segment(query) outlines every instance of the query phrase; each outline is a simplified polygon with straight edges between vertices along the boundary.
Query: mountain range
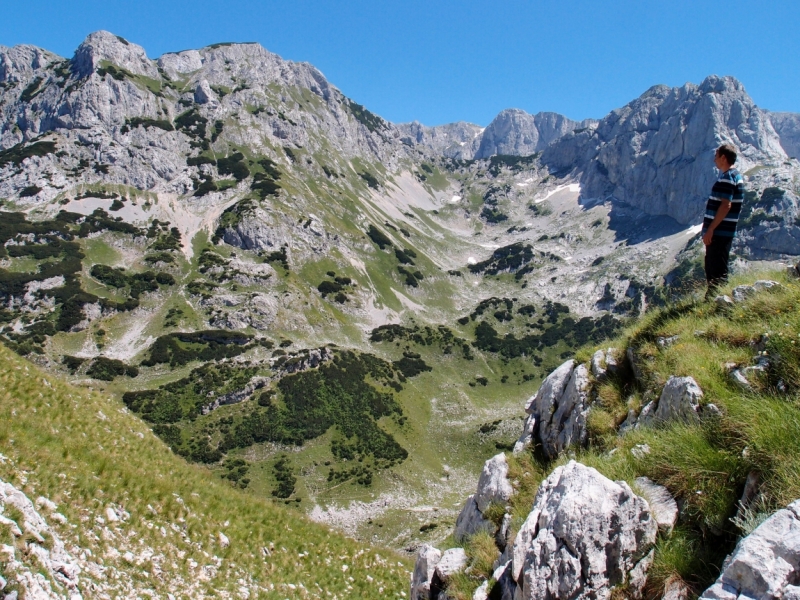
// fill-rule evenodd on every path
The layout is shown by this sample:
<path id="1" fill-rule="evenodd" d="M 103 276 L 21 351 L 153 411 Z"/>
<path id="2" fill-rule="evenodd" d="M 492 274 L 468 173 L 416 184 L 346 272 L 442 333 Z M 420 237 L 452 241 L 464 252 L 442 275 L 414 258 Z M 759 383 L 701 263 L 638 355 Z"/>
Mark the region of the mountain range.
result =
<path id="1" fill-rule="evenodd" d="M 737 270 L 754 260 L 794 260 L 798 252 L 800 114 L 770 112 L 757 107 L 736 78 L 715 76 L 677 88 L 657 86 L 599 120 L 573 121 L 559 114 L 504 110 L 486 127 L 461 122 L 433 127 L 390 123 L 340 92 L 312 65 L 286 61 L 257 44 L 220 44 L 149 59 L 141 46 L 102 30 L 88 36 L 70 60 L 33 46 L 0 47 L 0 153 L 2 342 L 75 383 L 112 392 L 176 452 L 251 493 L 286 502 L 357 537 L 404 548 L 443 538 L 483 461 L 515 440 L 522 398 L 531 396 L 544 376 L 583 344 L 610 336 L 630 317 L 701 281 L 699 223 L 714 175 L 713 150 L 724 141 L 737 145 L 748 192 L 735 249 Z"/>

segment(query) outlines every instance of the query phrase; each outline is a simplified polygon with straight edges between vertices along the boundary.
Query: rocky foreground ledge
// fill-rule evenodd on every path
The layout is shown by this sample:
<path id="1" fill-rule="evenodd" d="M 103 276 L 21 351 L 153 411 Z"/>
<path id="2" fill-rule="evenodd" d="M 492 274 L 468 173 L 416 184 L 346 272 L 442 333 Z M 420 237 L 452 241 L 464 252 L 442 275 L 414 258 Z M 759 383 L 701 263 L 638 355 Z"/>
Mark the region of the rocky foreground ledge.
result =
<path id="1" fill-rule="evenodd" d="M 470 597 L 474 600 L 536 600 L 626 597 L 632 598 L 655 597 L 684 600 L 695 594 L 680 577 L 668 577 L 661 588 L 648 585 L 648 575 L 654 562 L 660 537 L 667 544 L 678 521 L 686 519 L 684 499 L 677 501 L 667 488 L 643 476 L 630 483 L 608 479 L 596 469 L 575 460 L 564 461 L 564 457 L 587 445 L 590 437 L 590 412 L 598 399 L 597 386 L 610 378 L 626 376 L 648 389 L 638 410 L 631 409 L 616 429 L 617 437 L 648 430 L 656 431 L 678 423 L 689 428 L 710 426 L 724 417 L 724 410 L 710 402 L 693 376 L 669 376 L 658 394 L 654 393 L 645 354 L 632 345 L 624 351 L 618 349 L 598 350 L 586 365 L 570 359 L 552 372 L 525 405 L 527 416 L 513 454 L 519 456 L 534 450 L 556 465 L 540 484 L 531 509 L 521 526 L 513 524 L 512 504 L 520 482 L 509 478 L 509 459 L 502 453 L 486 461 L 475 494 L 467 499 L 454 527 L 453 539 L 464 547 L 443 551 L 426 544 L 419 549 L 410 589 L 411 600 L 445 600 Z M 796 500 L 748 531 L 724 561 L 718 579 L 699 597 L 710 600 L 734 600 L 740 598 L 800 598 L 800 500 Z M 756 365 L 747 367 L 727 362 L 719 368 L 728 385 L 750 395 L 755 391 L 751 380 L 768 376 L 780 357 L 767 356 L 764 337 L 751 344 Z M 760 280 L 751 286 L 737 286 L 730 297 L 719 297 L 709 309 L 722 314 L 763 293 L 779 290 L 781 283 Z M 496 556 L 489 576 L 475 574 L 476 562 L 466 553 L 475 537 L 488 535 L 494 542 Z M 734 523 L 752 509 L 759 474 L 749 473 Z M 664 351 L 681 340 L 676 336 L 657 338 L 655 346 Z M 647 444 L 635 444 L 627 451 L 638 459 L 651 453 Z M 466 596 L 464 581 L 476 582 Z M 779 379 L 773 389 L 786 389 Z M 695 331 L 695 338 L 707 335 L 702 331 Z"/>

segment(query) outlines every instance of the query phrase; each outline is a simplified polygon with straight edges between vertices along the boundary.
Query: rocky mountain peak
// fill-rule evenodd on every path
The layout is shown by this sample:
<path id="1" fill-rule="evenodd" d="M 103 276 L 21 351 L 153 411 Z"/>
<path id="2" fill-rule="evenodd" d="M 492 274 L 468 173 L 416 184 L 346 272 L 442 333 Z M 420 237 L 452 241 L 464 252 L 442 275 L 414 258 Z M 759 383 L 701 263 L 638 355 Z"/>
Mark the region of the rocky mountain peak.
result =
<path id="1" fill-rule="evenodd" d="M 31 45 L 19 45 L 12 47 L 0 46 L 0 82 L 14 83 L 30 79 L 38 71 L 46 68 L 53 63 L 60 60 L 59 56 L 53 53 Z"/>
<path id="2" fill-rule="evenodd" d="M 611 113 L 600 121 L 596 129 L 560 139 L 546 150 L 543 159 L 554 171 L 571 170 L 580 177 L 584 202 L 612 200 L 638 208 L 649 214 L 670 216 L 682 224 L 694 223 L 702 214 L 703 202 L 715 175 L 711 152 L 722 143 L 731 143 L 739 149 L 738 169 L 743 172 L 756 165 L 784 160 L 786 156 L 768 113 L 757 107 L 738 80 L 732 77 L 709 76 L 699 85 L 689 83 L 681 87 L 653 86 L 638 98 Z"/>
<path id="3" fill-rule="evenodd" d="M 555 140 L 581 126 L 579 122 L 571 120 L 564 116 L 553 112 L 542 112 L 532 115 L 522 110 L 513 108 L 501 111 L 486 128 L 482 135 L 480 145 L 474 158 L 487 158 L 495 154 L 518 155 L 529 155 L 542 150 Z"/>
<path id="4" fill-rule="evenodd" d="M 73 72 L 80 77 L 87 77 L 105 64 L 110 64 L 123 69 L 135 75 L 141 75 L 152 78 L 158 78 L 159 76 L 155 63 L 148 58 L 143 47 L 132 43 L 119 36 L 106 31 L 98 31 L 89 35 L 77 49 L 72 60 Z"/>

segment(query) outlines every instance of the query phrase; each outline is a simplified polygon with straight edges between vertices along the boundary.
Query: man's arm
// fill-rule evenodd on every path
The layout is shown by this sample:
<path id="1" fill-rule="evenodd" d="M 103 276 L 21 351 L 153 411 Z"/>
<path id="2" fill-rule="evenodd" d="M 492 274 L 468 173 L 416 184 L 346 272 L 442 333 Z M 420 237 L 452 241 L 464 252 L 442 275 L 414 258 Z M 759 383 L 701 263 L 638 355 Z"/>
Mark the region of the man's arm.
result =
<path id="1" fill-rule="evenodd" d="M 731 201 L 726 199 L 720 199 L 721 203 L 714 218 L 703 237 L 703 243 L 707 246 L 711 244 L 714 231 L 719 224 L 724 220 L 731 208 Z"/>

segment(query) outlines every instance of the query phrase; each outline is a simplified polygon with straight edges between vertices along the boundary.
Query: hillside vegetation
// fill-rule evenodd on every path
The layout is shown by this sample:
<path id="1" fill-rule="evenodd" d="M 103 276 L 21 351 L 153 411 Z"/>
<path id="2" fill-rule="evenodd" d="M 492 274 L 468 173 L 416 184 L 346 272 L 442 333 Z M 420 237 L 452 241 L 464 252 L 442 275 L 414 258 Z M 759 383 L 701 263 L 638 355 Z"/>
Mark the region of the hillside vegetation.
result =
<path id="1" fill-rule="evenodd" d="M 602 344 L 602 349 L 613 347 L 622 367 L 616 375 L 591 383 L 595 400 L 588 417 L 589 439 L 587 448 L 571 450 L 548 462 L 537 445 L 532 452 L 509 458 L 509 478 L 517 491 L 511 499 L 512 529 L 518 530 L 530 511 L 539 484 L 554 468 L 574 459 L 597 469 L 612 480 L 625 480 L 636 490 L 635 479 L 643 475 L 666 487 L 679 503 L 679 521 L 672 533 L 659 537 L 647 585 L 647 597 L 661 598 L 666 582 L 683 581 L 694 595 L 701 593 L 718 577 L 723 561 L 741 537 L 747 535 L 775 511 L 800 498 L 800 318 L 800 283 L 780 272 L 753 272 L 739 275 L 718 293 L 731 295 L 734 287 L 766 279 L 781 283 L 728 306 L 700 301 L 692 295 L 631 322 L 621 335 Z M 701 413 L 710 415 L 696 421 L 675 421 L 619 432 L 631 409 L 635 414 L 650 401 L 658 398 L 669 376 L 693 377 L 702 389 Z M 454 579 L 447 592 L 454 598 L 469 598 L 482 578 L 490 579 L 492 563 L 498 552 L 491 537 L 481 532 L 465 543 L 473 570 Z M 768 368 L 746 370 L 749 389 L 734 381 L 730 371 L 760 364 Z M 576 360 L 587 363 L 597 347 L 583 347 Z M 634 363 L 624 356 L 633 348 Z M 720 411 L 702 408 L 713 403 Z"/>
<path id="2" fill-rule="evenodd" d="M 32 500 L 42 496 L 56 503 L 60 517 L 46 519 L 81 568 L 79 589 L 85 597 L 112 598 L 167 597 L 168 592 L 179 598 L 395 598 L 406 588 L 409 574 L 407 561 L 386 550 L 367 548 L 268 501 L 244 493 L 173 454 L 141 421 L 129 413 L 118 400 L 65 384 L 4 348 L 0 348 L 0 380 L 3 384 L 0 405 L 0 478 L 23 492 Z M 28 534 L 16 538 L 5 524 L 0 530 L 3 543 L 15 546 L 17 558 L 34 570 L 45 572 L 35 558 L 38 546 L 52 547 L 52 539 L 40 543 Z M 5 593 L 18 589 L 7 553 L 0 557 L 0 570 L 8 581 Z M 22 518 L 6 505 L 4 513 L 26 531 Z"/>

